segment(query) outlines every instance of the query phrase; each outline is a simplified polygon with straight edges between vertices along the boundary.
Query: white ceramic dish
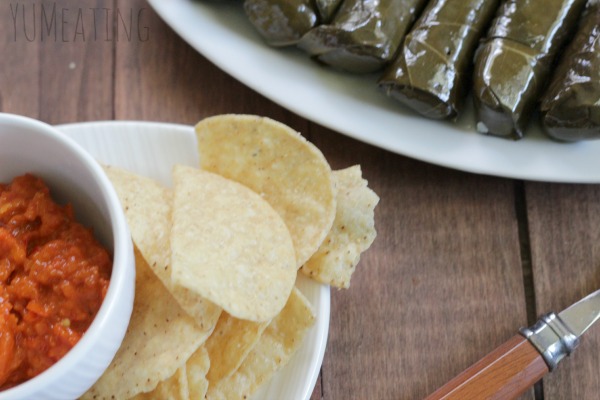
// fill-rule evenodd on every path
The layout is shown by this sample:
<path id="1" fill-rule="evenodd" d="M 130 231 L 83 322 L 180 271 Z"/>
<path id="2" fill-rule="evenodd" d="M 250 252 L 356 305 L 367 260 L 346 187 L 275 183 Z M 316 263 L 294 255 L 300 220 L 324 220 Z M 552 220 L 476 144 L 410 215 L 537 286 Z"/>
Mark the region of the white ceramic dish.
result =
<path id="1" fill-rule="evenodd" d="M 76 141 L 102 163 L 119 166 L 142 175 L 155 179 L 167 186 L 171 186 L 171 169 L 174 164 L 198 166 L 198 158 L 195 135 L 191 126 L 143 122 L 98 122 L 64 125 L 56 127 L 61 131 Z M 300 349 L 291 362 L 275 376 L 273 380 L 256 395 L 255 399 L 309 400 L 319 373 L 326 345 L 329 323 L 330 292 L 329 287 L 301 277 L 298 286 L 311 302 L 317 313 L 317 320 Z"/>
<path id="2" fill-rule="evenodd" d="M 377 75 L 359 76 L 341 73 L 319 66 L 298 49 L 275 49 L 265 45 L 245 17 L 239 1 L 181 0 L 149 0 L 150 5 L 183 39 L 223 70 L 253 89 L 301 116 L 356 139 L 414 158 L 440 165 L 471 172 L 529 180 L 592 183 L 600 183 L 600 141 L 566 144 L 553 142 L 543 136 L 537 126 L 531 128 L 526 139 L 516 142 L 475 133 L 472 111 L 468 110 L 457 124 L 427 120 L 405 109 L 397 102 L 389 99 L 376 88 Z"/>
<path id="3" fill-rule="evenodd" d="M 127 328 L 133 305 L 135 274 L 131 237 L 117 196 L 110 182 L 96 161 L 73 141 L 63 135 L 52 127 L 38 121 L 8 114 L 0 114 L 0 182 L 7 183 L 17 176 L 27 173 L 32 173 L 42 178 L 49 187 L 55 200 L 62 203 L 68 202 L 72 204 L 78 220 L 93 228 L 96 236 L 113 254 L 113 269 L 109 286 L 105 299 L 96 317 L 80 341 L 59 361 L 41 374 L 13 388 L 0 392 L 0 400 L 15 400 L 42 399 L 53 400 L 77 398 L 95 382 L 108 366 L 121 343 Z"/>

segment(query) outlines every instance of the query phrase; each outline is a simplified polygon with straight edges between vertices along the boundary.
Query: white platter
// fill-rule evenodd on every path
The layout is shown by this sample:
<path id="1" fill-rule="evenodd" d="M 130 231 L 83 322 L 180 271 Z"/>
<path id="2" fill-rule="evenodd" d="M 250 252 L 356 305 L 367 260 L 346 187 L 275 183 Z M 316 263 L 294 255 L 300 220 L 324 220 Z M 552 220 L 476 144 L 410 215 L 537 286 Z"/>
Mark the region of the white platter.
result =
<path id="1" fill-rule="evenodd" d="M 57 126 L 59 130 L 72 138 L 102 163 L 121 167 L 156 180 L 167 186 L 171 185 L 171 170 L 173 165 L 180 164 L 198 166 L 198 155 L 196 149 L 196 139 L 191 126 L 142 122 L 93 122 Z M 299 277 L 297 285 L 310 301 L 316 311 L 317 319 L 298 352 L 287 366 L 278 373 L 269 384 L 263 386 L 253 399 L 275 399 L 308 400 L 312 394 L 321 366 L 328 336 L 330 305 L 330 290 L 328 286 L 322 285 L 303 277 Z"/>
<path id="2" fill-rule="evenodd" d="M 481 135 L 475 132 L 472 111 L 468 110 L 457 124 L 427 120 L 403 108 L 400 104 L 381 93 L 376 86 L 377 75 L 359 76 L 337 72 L 317 65 L 298 49 L 275 49 L 265 45 L 245 17 L 240 1 L 180 0 L 149 0 L 150 5 L 182 38 L 221 69 L 251 88 L 299 115 L 351 137 L 409 157 L 448 167 L 471 172 L 520 179 L 561 182 L 600 183 L 600 141 L 569 144 L 553 142 L 543 136 L 538 127 L 532 127 L 525 139 L 518 142 Z"/>

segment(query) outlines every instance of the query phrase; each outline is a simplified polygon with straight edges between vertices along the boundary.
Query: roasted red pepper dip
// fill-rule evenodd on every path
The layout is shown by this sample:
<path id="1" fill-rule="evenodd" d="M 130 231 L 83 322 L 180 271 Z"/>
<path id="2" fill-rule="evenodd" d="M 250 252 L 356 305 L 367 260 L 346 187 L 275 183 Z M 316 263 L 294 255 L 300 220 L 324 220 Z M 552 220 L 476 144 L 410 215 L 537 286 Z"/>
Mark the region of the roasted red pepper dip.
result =
<path id="1" fill-rule="evenodd" d="M 49 189 L 42 180 L 32 175 L 16 177 L 10 184 L 0 184 L 0 390 L 7 389 L 38 375 L 62 358 L 80 339 L 91 323 L 99 309 L 107 291 L 112 268 L 111 257 L 94 237 L 91 231 L 75 221 L 72 207 L 58 205 L 51 198 Z"/>

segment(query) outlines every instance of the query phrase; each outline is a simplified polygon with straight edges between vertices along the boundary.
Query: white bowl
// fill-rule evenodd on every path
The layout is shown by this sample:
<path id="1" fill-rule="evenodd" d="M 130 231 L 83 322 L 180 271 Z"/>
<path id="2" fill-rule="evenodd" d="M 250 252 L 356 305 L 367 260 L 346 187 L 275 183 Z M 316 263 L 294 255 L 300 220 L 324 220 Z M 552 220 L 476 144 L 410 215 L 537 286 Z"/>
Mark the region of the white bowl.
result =
<path id="1" fill-rule="evenodd" d="M 133 305 L 135 278 L 135 267 L 131 238 L 119 200 L 110 182 L 97 162 L 73 141 L 50 126 L 41 122 L 20 116 L 0 113 L 0 182 L 8 183 L 15 177 L 28 172 L 41 177 L 49 186 L 54 199 L 59 202 L 72 204 L 78 221 L 93 228 L 95 235 L 113 255 L 113 269 L 107 293 L 99 312 L 83 337 L 62 359 L 41 374 L 15 387 L 0 392 L 0 400 L 32 399 L 57 400 L 75 399 L 85 392 L 101 375 L 110 363 L 121 343 L 128 325 Z"/>

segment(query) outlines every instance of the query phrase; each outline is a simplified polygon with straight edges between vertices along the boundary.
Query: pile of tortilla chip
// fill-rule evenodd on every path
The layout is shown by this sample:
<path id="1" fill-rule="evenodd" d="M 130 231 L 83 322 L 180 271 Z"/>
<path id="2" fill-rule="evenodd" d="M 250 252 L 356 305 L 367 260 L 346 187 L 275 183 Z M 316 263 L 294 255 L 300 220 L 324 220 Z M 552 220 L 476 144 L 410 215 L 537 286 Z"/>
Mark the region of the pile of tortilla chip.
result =
<path id="1" fill-rule="evenodd" d="M 375 239 L 374 209 L 380 198 L 368 187 L 358 166 L 333 172 L 320 151 L 291 128 L 268 118 L 244 115 L 224 115 L 204 119 L 196 127 L 200 164 L 197 168 L 177 164 L 172 171 L 173 188 L 167 188 L 148 178 L 111 166 L 106 169 L 124 208 L 136 249 L 136 293 L 133 314 L 124 340 L 112 363 L 100 379 L 82 398 L 93 399 L 247 399 L 291 359 L 315 320 L 315 309 L 295 286 L 298 270 L 319 282 L 346 289 L 360 257 Z"/>

